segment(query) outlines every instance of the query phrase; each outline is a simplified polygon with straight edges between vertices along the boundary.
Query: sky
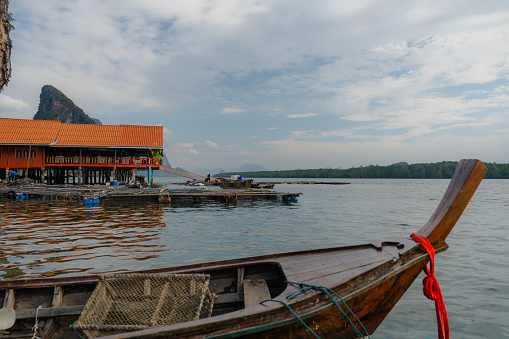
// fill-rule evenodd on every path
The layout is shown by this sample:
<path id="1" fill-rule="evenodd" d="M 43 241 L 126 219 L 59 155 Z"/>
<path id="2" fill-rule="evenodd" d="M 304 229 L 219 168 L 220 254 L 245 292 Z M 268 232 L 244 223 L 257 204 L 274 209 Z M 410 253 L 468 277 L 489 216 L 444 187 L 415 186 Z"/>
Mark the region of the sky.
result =
<path id="1" fill-rule="evenodd" d="M 509 163 L 509 2 L 497 0 L 403 1 L 398 0 L 314 1 L 286 0 L 194 0 L 178 1 L 156 0 L 25 0 L 9 2 L 13 19 L 12 80 L 0 95 L 0 117 L 32 119 L 37 110 L 42 86 L 51 85 L 59 89 L 90 116 L 108 124 L 164 125 L 164 151 L 172 166 L 188 169 L 231 169 L 247 163 L 260 165 L 269 170 L 320 168 L 347 168 L 370 165 L 389 165 L 397 162 L 424 163 L 476 158 L 486 162 Z"/>

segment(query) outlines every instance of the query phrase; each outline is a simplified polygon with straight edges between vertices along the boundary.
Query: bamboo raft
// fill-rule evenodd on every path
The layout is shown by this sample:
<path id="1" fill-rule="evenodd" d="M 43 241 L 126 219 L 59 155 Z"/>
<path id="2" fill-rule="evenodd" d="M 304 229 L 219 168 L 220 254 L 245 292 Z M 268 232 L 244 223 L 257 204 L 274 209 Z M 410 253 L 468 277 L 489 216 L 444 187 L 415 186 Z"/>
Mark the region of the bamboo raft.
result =
<path id="1" fill-rule="evenodd" d="M 55 186 L 39 184 L 31 184 L 27 185 L 4 185 L 0 186 L 0 196 L 17 200 L 72 200 L 83 201 L 89 197 L 98 198 L 102 202 L 139 202 L 139 201 L 169 204 L 175 203 L 178 204 L 192 204 L 208 202 L 217 202 L 224 203 L 228 205 L 237 203 L 239 201 L 247 201 L 268 200 L 280 202 L 285 201 L 296 201 L 301 193 L 287 193 L 258 189 L 199 189 L 195 188 L 174 190 L 153 188 L 134 188 L 114 187 L 101 185 L 79 186 L 73 186 L 67 185 Z"/>
<path id="2" fill-rule="evenodd" d="M 133 199 L 163 203 L 168 204 L 185 204 L 192 203 L 217 202 L 228 204 L 235 204 L 239 201 L 247 201 L 268 200 L 280 202 L 287 201 L 296 201 L 301 193 L 286 193 L 271 191 L 263 189 L 185 189 L 179 190 L 159 189 L 135 189 L 133 190 L 118 190 L 99 194 L 98 196 L 101 201 L 124 201 Z"/>
<path id="3" fill-rule="evenodd" d="M 293 184 L 312 185 L 347 185 L 351 183 L 349 182 L 337 182 L 317 181 L 279 181 L 277 182 L 260 182 L 257 184 L 264 185 L 284 184 L 287 185 Z"/>

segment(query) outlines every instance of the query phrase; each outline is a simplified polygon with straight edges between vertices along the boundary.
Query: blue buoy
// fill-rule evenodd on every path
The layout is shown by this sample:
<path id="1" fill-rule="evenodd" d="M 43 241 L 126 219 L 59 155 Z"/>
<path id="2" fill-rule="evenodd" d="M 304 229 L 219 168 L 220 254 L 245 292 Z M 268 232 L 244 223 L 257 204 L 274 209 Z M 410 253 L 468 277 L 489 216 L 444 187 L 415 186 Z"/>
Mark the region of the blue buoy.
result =
<path id="1" fill-rule="evenodd" d="M 28 198 L 28 194 L 20 194 L 18 195 L 17 196 L 17 200 L 21 201 L 29 199 Z"/>
<path id="2" fill-rule="evenodd" d="M 100 203 L 100 199 L 98 198 L 86 198 L 83 202 L 83 204 L 84 206 L 97 205 Z"/>

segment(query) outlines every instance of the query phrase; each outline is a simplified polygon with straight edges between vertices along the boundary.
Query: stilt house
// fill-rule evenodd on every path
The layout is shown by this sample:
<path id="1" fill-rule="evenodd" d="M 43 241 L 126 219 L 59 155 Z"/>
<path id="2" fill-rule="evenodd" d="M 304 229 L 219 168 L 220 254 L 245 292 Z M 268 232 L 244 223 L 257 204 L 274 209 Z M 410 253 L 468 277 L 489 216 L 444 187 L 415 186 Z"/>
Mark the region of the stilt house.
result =
<path id="1" fill-rule="evenodd" d="M 153 170 L 159 169 L 159 163 L 163 150 L 163 126 L 111 125 L 67 124 L 59 121 L 14 119 L 0 118 L 0 179 L 5 179 L 10 169 L 18 173 L 18 179 L 27 177 L 43 183 L 52 184 L 103 184 L 111 180 L 128 181 L 134 178 L 138 169 L 148 170 L 149 180 Z"/>

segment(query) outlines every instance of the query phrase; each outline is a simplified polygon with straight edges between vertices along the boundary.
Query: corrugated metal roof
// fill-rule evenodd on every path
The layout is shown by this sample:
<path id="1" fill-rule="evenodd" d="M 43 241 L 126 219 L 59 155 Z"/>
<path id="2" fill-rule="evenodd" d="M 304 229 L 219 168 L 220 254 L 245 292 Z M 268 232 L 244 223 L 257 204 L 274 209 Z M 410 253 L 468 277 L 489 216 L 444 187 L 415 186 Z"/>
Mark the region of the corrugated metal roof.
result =
<path id="1" fill-rule="evenodd" d="M 0 144 L 17 144 L 48 145 L 56 141 L 61 121 L 41 120 L 15 119 L 4 118 L 0 118 Z"/>
<path id="2" fill-rule="evenodd" d="M 146 148 L 163 148 L 163 126 L 113 125 L 69 124 L 65 124 L 58 121 L 36 120 L 8 119 L 0 118 L 0 144 L 44 144 L 48 145 L 54 143 L 53 146 L 96 147 L 123 147 Z"/>

